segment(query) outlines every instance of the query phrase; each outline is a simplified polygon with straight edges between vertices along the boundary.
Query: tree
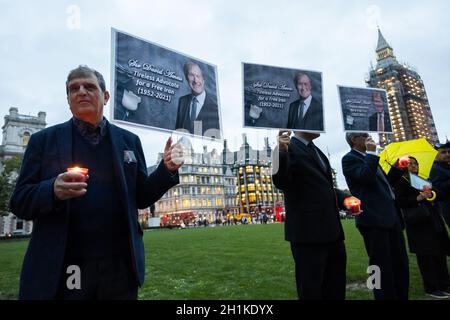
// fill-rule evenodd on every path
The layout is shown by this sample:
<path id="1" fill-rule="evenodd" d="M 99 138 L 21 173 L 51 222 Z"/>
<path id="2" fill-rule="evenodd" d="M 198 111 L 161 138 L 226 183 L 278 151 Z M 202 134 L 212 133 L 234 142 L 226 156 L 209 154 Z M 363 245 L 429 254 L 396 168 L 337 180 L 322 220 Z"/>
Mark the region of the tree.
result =
<path id="1" fill-rule="evenodd" d="M 23 156 L 14 156 L 8 159 L 4 159 L 1 163 L 3 169 L 0 174 L 0 215 L 7 215 L 9 212 L 9 202 L 16 183 L 17 181 L 18 175 L 22 161 Z"/>

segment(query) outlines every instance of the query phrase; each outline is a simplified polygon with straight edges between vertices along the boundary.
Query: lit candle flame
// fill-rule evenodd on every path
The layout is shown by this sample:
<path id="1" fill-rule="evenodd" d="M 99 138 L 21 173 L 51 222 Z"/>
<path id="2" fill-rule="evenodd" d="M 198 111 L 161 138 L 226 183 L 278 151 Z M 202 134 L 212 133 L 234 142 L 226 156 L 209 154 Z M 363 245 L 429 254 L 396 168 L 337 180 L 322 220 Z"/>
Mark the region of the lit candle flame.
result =
<path id="1" fill-rule="evenodd" d="M 74 167 L 68 168 L 67 171 L 68 172 L 80 173 L 84 175 L 85 177 L 88 173 L 89 169 L 87 168 L 83 168 L 76 166 Z"/>

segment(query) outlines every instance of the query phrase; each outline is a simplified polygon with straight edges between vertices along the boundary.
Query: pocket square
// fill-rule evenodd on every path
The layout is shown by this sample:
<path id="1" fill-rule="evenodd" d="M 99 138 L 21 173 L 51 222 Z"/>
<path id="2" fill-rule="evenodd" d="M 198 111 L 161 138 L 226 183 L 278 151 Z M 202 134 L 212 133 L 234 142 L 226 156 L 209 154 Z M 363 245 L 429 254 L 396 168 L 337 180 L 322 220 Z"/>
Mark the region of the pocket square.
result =
<path id="1" fill-rule="evenodd" d="M 131 150 L 124 150 L 124 162 L 129 163 L 136 163 L 137 161 L 134 152 Z"/>

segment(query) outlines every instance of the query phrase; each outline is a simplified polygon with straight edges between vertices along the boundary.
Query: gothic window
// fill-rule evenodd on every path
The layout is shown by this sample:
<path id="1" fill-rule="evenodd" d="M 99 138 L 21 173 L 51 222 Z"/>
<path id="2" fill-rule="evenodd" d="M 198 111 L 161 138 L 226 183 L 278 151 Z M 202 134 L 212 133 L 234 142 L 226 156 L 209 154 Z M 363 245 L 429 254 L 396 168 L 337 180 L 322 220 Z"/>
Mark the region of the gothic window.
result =
<path id="1" fill-rule="evenodd" d="M 28 132 L 24 132 L 24 133 L 22 138 L 23 146 L 27 146 L 30 138 L 30 133 Z"/>

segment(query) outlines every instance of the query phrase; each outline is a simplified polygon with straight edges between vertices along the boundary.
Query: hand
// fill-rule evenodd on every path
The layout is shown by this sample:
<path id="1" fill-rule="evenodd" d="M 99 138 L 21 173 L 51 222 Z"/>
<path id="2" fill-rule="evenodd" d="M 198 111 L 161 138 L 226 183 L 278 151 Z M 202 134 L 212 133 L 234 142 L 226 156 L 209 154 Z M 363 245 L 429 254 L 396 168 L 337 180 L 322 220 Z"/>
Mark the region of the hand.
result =
<path id="1" fill-rule="evenodd" d="M 357 198 L 353 196 L 351 196 L 346 198 L 345 197 L 343 204 L 347 209 L 348 213 L 353 216 L 356 216 L 362 213 L 363 212 L 361 209 L 361 201 Z"/>
<path id="2" fill-rule="evenodd" d="M 291 131 L 288 131 L 280 130 L 278 135 L 277 138 L 279 150 L 282 151 L 287 152 L 290 141 L 290 137 Z"/>
<path id="3" fill-rule="evenodd" d="M 68 199 L 80 197 L 84 195 L 87 191 L 87 185 L 86 181 L 89 176 L 86 176 L 80 173 L 68 172 L 64 172 L 66 173 L 59 174 L 55 180 L 54 185 L 54 194 L 56 198 L 62 201 Z"/>
<path id="4" fill-rule="evenodd" d="M 366 150 L 368 151 L 375 152 L 376 150 L 376 144 L 373 139 L 369 136 L 366 140 L 365 144 L 366 146 Z"/>
<path id="5" fill-rule="evenodd" d="M 432 191 L 430 190 L 426 190 L 428 191 L 424 191 L 420 192 L 420 193 L 417 197 L 417 201 L 420 201 L 434 197 L 433 196 Z"/>
<path id="6" fill-rule="evenodd" d="M 183 149 L 181 145 L 179 144 L 172 145 L 172 137 L 169 137 L 169 138 L 166 143 L 164 151 L 164 164 L 167 170 L 172 172 L 176 171 L 181 167 L 185 160 L 184 158 Z"/>

